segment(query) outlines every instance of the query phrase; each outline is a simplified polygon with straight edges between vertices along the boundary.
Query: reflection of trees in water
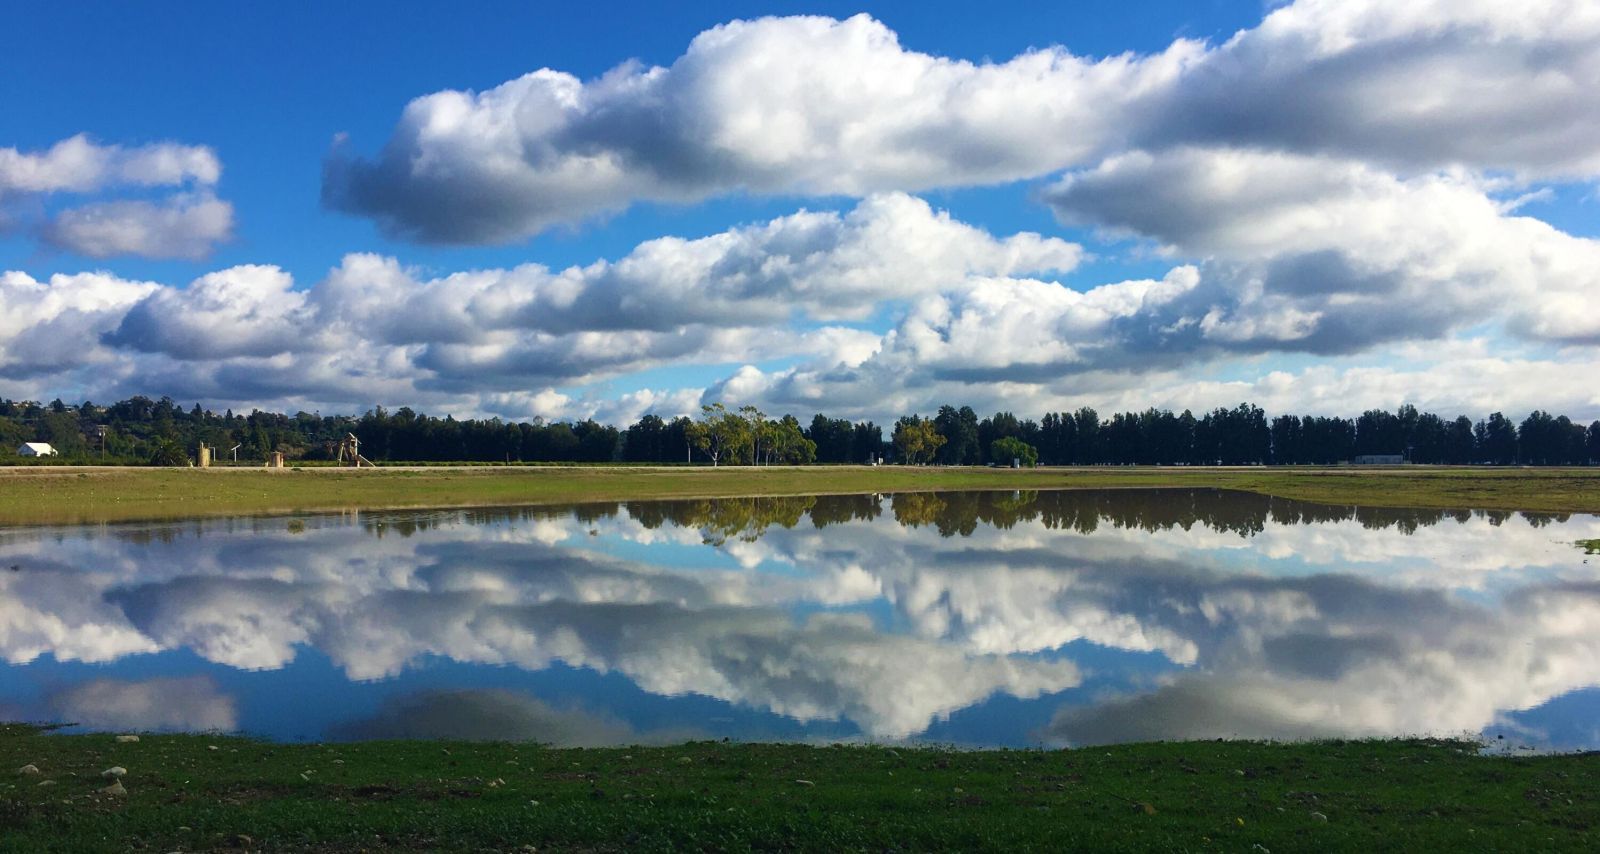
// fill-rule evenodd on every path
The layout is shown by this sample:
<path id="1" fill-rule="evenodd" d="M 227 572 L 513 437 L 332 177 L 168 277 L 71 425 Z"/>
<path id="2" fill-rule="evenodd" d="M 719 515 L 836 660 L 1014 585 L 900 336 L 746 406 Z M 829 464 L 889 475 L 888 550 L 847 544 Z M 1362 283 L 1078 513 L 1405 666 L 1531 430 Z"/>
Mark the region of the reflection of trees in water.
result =
<path id="1" fill-rule="evenodd" d="M 894 517 L 902 525 L 936 527 L 943 536 L 970 535 L 981 524 L 1006 530 L 1021 522 L 1037 521 L 1048 528 L 1093 533 L 1102 523 L 1120 529 L 1155 531 L 1192 528 L 1197 525 L 1250 538 L 1264 530 L 1268 522 L 1285 525 L 1355 521 L 1368 530 L 1395 529 L 1408 534 L 1450 519 L 1462 524 L 1477 516 L 1499 525 L 1513 514 L 1503 512 L 1326 505 L 1249 493 L 1209 489 L 1126 489 L 1122 490 L 1091 490 L 996 492 L 904 493 L 889 496 Z M 1522 518 L 1534 527 L 1568 519 L 1565 515 L 1522 513 Z"/>
<path id="2" fill-rule="evenodd" d="M 180 528 L 173 526 L 164 526 L 133 529 L 125 532 L 121 538 L 133 544 L 142 546 L 157 542 L 164 544 L 170 544 L 177 540 L 182 534 Z"/>
<path id="3" fill-rule="evenodd" d="M 1569 520 L 1570 514 L 1328 505 L 1229 490 L 1176 488 L 1033 491 L 967 491 L 663 500 L 417 512 L 401 511 L 357 514 L 361 526 L 378 537 L 395 532 L 404 537 L 452 521 L 479 524 L 538 521 L 577 521 L 587 525 L 623 514 L 649 530 L 668 526 L 701 529 L 708 544 L 719 545 L 731 540 L 754 541 L 772 527 L 793 528 L 808 521 L 815 527 L 878 519 L 885 512 L 884 499 L 897 524 L 909 527 L 933 527 L 944 537 L 971 536 L 981 525 L 1005 530 L 1024 522 L 1037 522 L 1050 529 L 1092 533 L 1102 525 L 1150 532 L 1199 526 L 1249 537 L 1261 533 L 1269 522 L 1281 526 L 1352 521 L 1369 530 L 1394 529 L 1406 534 L 1450 520 L 1462 523 L 1481 517 L 1497 527 L 1517 515 L 1534 528 Z M 177 526 L 150 526 L 118 534 L 141 542 L 202 533 L 198 524 L 193 531 Z"/>
<path id="4" fill-rule="evenodd" d="M 812 506 L 809 514 L 814 527 L 823 528 L 830 524 L 838 524 L 853 521 L 870 521 L 876 519 L 883 513 L 882 498 L 878 494 L 859 495 L 820 496 Z"/>
<path id="5" fill-rule="evenodd" d="M 707 544 L 720 545 L 730 540 L 754 541 L 774 525 L 791 529 L 800 524 L 819 501 L 818 496 L 773 496 L 640 502 L 627 504 L 627 511 L 632 518 L 646 528 L 654 529 L 670 523 L 676 526 L 701 529 Z"/>
<path id="6" fill-rule="evenodd" d="M 425 532 L 438 528 L 445 519 L 440 513 L 409 513 L 407 514 L 385 514 L 364 516 L 360 521 L 365 531 L 381 538 L 392 533 L 407 538 L 419 532 Z"/>
<path id="7" fill-rule="evenodd" d="M 880 495 L 867 494 L 831 496 L 780 496 L 635 502 L 627 505 L 627 511 L 636 522 L 651 530 L 670 524 L 679 527 L 703 529 L 707 543 L 719 544 L 730 539 L 755 540 L 770 527 L 794 528 L 809 518 L 813 526 L 819 528 L 852 521 L 872 521 L 883 513 Z"/>
<path id="8" fill-rule="evenodd" d="M 942 518 L 946 517 L 949 509 L 946 500 L 938 493 L 904 493 L 891 496 L 891 506 L 894 517 L 898 524 L 908 527 L 919 527 L 936 524 Z"/>

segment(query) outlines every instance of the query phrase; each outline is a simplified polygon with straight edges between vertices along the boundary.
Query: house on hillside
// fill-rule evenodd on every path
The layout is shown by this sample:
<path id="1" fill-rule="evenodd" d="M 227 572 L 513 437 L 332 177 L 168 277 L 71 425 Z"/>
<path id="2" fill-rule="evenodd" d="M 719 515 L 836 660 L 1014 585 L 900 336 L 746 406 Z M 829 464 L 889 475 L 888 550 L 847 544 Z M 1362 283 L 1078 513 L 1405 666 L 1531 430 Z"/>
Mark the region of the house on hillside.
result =
<path id="1" fill-rule="evenodd" d="M 39 457 L 56 456 L 59 454 L 50 443 L 29 442 L 24 444 L 17 449 L 17 455 L 23 457 Z"/>

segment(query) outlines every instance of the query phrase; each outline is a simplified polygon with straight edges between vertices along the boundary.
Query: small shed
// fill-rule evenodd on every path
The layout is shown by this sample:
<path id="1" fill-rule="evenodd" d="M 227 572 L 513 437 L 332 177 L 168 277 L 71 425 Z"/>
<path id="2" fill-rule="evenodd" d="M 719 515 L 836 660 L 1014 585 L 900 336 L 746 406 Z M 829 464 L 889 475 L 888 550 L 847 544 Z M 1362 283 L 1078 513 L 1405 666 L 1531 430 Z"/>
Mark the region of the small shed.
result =
<path id="1" fill-rule="evenodd" d="M 29 442 L 24 444 L 17 449 L 17 455 L 23 457 L 38 457 L 57 456 L 58 452 L 48 443 Z"/>

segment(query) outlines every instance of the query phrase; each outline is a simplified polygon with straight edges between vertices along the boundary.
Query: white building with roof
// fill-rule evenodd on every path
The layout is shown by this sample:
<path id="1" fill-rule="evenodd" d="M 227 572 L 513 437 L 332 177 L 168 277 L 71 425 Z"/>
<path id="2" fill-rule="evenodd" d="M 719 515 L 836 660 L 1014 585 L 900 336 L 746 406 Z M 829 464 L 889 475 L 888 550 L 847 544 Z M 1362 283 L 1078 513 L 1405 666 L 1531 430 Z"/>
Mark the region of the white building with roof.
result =
<path id="1" fill-rule="evenodd" d="M 17 449 L 17 455 L 23 457 L 38 457 L 57 456 L 58 452 L 50 443 L 31 442 L 27 442 Z"/>

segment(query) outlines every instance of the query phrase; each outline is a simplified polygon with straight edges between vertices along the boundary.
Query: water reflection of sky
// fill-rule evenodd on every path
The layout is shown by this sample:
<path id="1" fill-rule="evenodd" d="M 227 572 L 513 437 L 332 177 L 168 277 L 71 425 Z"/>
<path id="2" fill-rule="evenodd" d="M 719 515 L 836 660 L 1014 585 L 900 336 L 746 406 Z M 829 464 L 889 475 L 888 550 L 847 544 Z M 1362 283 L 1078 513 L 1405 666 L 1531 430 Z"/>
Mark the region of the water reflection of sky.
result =
<path id="1" fill-rule="evenodd" d="M 1600 536 L 1600 518 L 1338 508 L 1211 491 L 1147 491 L 929 494 L 661 502 L 537 509 L 370 513 L 0 531 L 0 718 L 75 722 L 98 729 L 240 730 L 282 739 L 436 736 L 532 739 L 562 744 L 674 741 L 689 738 L 926 740 L 966 744 L 1076 744 L 1166 738 L 1487 733 L 1538 746 L 1600 748 L 1600 574 L 1572 541 Z"/>

